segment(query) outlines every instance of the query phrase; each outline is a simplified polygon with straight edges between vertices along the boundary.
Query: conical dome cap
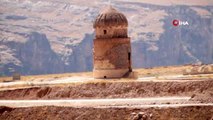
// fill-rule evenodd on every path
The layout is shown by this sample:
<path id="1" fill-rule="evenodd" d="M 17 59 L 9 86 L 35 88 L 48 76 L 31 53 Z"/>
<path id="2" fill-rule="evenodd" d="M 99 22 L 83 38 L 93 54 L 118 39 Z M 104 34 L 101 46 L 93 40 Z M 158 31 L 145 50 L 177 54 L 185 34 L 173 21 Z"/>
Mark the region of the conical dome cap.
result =
<path id="1" fill-rule="evenodd" d="M 127 27 L 128 25 L 128 23 L 127 19 L 124 14 L 121 13 L 111 6 L 108 7 L 101 12 L 97 17 L 95 21 L 93 26 L 94 28 L 99 27 L 104 27 L 119 26 Z"/>

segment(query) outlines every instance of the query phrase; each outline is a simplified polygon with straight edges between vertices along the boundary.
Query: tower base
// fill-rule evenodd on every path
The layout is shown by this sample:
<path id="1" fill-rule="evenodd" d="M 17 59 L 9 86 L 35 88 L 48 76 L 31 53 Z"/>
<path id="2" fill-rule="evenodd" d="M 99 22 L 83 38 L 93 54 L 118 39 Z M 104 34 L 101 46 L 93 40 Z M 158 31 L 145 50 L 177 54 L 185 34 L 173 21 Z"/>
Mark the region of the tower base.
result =
<path id="1" fill-rule="evenodd" d="M 115 78 L 122 78 L 125 74 L 129 72 L 129 69 L 116 69 L 118 70 L 112 69 L 108 69 L 110 70 L 93 70 L 93 77 L 99 79 Z"/>

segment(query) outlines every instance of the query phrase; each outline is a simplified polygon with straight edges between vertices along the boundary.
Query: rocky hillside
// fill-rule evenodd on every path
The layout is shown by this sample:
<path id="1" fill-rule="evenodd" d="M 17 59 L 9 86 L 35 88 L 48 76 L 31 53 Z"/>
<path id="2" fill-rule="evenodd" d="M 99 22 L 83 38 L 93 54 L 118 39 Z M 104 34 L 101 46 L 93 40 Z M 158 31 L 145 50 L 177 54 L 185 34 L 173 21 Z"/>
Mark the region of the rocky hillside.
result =
<path id="1" fill-rule="evenodd" d="M 93 0 L 89 3 L 85 0 L 74 0 L 70 1 L 66 0 L 47 0 L 43 1 L 35 0 L 0 0 L 0 75 L 10 75 L 15 72 L 18 72 L 22 74 L 38 74 L 57 73 L 68 72 L 91 71 L 93 66 L 92 59 L 93 36 L 94 32 L 92 25 L 93 21 L 101 9 L 108 4 L 108 0 Z M 173 0 L 169 2 L 165 0 L 161 2 L 156 2 L 133 0 L 130 2 L 126 0 L 114 0 L 111 4 L 127 16 L 129 23 L 129 35 L 132 39 L 133 62 L 134 68 L 184 64 L 191 63 L 213 63 L 213 2 L 206 0 L 202 2 L 199 0 L 193 0 L 193 2 L 185 2 L 181 0 Z M 182 26 L 174 27 L 171 22 L 175 19 L 188 22 L 189 26 Z"/>

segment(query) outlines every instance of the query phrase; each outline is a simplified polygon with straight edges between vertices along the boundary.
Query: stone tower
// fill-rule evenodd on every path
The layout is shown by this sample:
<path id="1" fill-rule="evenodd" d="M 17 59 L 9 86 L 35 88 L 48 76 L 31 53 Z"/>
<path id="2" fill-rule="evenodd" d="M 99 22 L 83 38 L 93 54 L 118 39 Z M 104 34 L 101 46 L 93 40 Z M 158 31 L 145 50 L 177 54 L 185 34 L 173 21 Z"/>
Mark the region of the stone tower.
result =
<path id="1" fill-rule="evenodd" d="M 94 55 L 93 57 L 94 61 L 94 65 L 93 74 L 94 78 L 115 78 L 128 77 L 129 73 L 133 72 L 132 71 L 131 64 L 131 48 L 130 39 L 128 36 L 128 23 L 127 19 L 124 14 L 121 13 L 115 9 L 111 6 L 109 6 L 98 15 L 95 21 L 93 26 L 95 30 L 94 49 Z"/>

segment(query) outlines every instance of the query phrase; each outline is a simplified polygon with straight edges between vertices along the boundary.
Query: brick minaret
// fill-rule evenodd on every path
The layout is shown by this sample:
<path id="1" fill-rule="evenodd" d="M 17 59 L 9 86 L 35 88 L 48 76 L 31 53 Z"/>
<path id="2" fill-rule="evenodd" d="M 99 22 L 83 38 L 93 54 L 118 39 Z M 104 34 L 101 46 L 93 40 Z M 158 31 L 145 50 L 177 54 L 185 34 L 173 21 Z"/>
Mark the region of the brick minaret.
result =
<path id="1" fill-rule="evenodd" d="M 93 72 L 94 78 L 121 78 L 127 76 L 131 71 L 132 73 L 131 62 L 131 48 L 130 39 L 128 36 L 128 22 L 126 17 L 115 9 L 110 6 L 109 7 L 99 14 L 96 19 L 93 26 L 95 30 L 94 49 L 94 67 Z"/>

